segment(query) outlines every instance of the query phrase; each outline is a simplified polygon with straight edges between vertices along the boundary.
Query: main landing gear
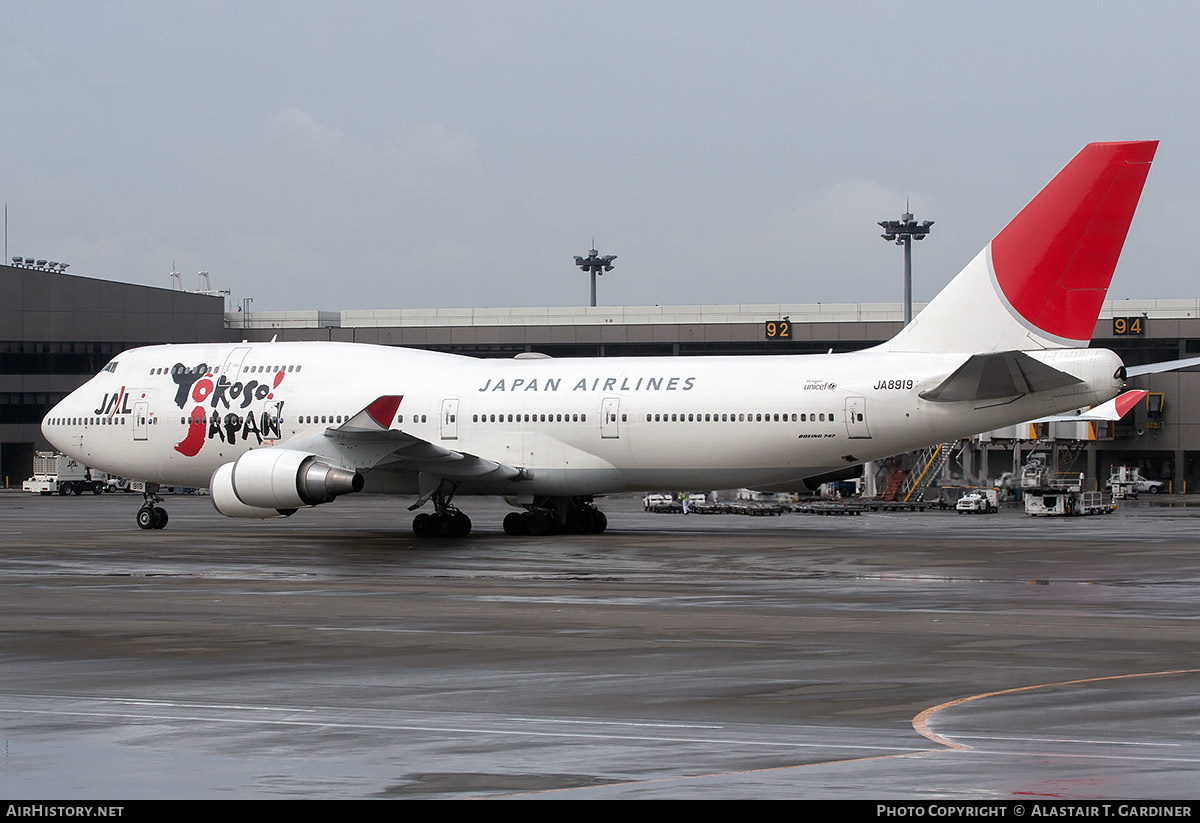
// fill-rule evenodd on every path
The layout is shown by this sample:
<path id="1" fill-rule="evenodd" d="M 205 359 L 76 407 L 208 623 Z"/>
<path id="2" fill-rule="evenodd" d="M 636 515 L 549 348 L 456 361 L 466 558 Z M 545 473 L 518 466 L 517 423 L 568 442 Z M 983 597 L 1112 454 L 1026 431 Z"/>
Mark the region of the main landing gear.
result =
<path id="1" fill-rule="evenodd" d="M 524 512 L 513 512 L 507 515 L 503 522 L 504 531 L 510 535 L 543 536 L 562 533 L 579 534 L 599 534 L 604 532 L 607 526 L 607 519 L 603 512 L 596 508 L 591 497 L 554 498 L 535 497 L 533 504 Z"/>
<path id="2" fill-rule="evenodd" d="M 432 498 L 435 508 L 435 513 L 423 512 L 415 516 L 412 525 L 414 534 L 418 537 L 465 537 L 471 532 L 472 524 L 470 518 L 464 513 L 451 505 L 454 490 L 451 488 L 447 494 L 441 489 L 433 493 Z"/>
<path id="3" fill-rule="evenodd" d="M 607 516 L 594 505 L 593 497 L 551 497 L 537 496 L 531 504 L 525 504 L 526 511 L 509 513 L 503 520 L 504 531 L 510 535 L 545 536 L 563 533 L 572 534 L 601 534 L 607 529 Z M 425 512 L 415 515 L 412 525 L 414 535 L 420 538 L 441 537 L 464 537 L 470 534 L 472 526 L 470 518 L 451 504 L 455 487 L 447 483 L 441 486 L 427 498 L 419 501 L 414 507 L 432 499 L 435 509 L 434 513 Z"/>
<path id="4" fill-rule="evenodd" d="M 137 524 L 142 530 L 163 529 L 167 525 L 169 517 L 166 510 L 160 506 L 154 505 L 162 502 L 161 498 L 157 496 L 158 485 L 146 483 L 146 490 L 143 494 L 144 501 L 136 516 Z"/>

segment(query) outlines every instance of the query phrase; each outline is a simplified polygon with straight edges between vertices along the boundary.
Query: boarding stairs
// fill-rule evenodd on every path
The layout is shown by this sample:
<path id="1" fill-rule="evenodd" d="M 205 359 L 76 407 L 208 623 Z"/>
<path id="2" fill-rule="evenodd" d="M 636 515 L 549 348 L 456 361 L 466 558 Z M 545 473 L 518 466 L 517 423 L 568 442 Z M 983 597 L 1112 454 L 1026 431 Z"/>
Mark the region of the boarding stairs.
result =
<path id="1" fill-rule="evenodd" d="M 920 501 L 924 492 L 940 474 L 949 459 L 951 451 L 958 441 L 949 441 L 930 446 L 921 451 L 912 469 L 908 472 L 896 493 L 895 499 L 901 502 Z"/>
<path id="2" fill-rule="evenodd" d="M 908 472 L 902 469 L 893 469 L 890 473 L 886 484 L 880 496 L 881 499 L 887 501 L 894 501 L 908 473 Z"/>

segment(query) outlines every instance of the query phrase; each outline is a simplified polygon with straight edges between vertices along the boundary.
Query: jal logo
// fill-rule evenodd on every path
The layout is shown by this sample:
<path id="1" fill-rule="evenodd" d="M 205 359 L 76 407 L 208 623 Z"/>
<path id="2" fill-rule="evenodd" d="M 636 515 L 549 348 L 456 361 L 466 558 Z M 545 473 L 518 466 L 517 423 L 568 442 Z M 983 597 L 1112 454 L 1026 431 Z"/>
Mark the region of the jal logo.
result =
<path id="1" fill-rule="evenodd" d="M 110 417 L 116 414 L 132 415 L 132 411 L 129 407 L 129 397 L 123 385 L 118 392 L 105 394 L 98 408 L 94 410 L 93 415 Z"/>

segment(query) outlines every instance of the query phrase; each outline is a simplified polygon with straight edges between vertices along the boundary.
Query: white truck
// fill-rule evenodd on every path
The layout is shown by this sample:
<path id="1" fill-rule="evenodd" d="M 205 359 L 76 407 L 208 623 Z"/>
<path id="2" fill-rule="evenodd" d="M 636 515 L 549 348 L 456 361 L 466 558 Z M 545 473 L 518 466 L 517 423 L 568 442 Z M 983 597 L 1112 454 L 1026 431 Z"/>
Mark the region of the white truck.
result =
<path id="1" fill-rule="evenodd" d="M 80 495 L 86 491 L 98 495 L 109 488 L 107 473 L 91 469 L 75 460 L 59 453 L 38 451 L 34 454 L 34 476 L 23 482 L 21 490 L 48 496 L 57 493 L 64 496 L 70 494 Z"/>
<path id="2" fill-rule="evenodd" d="M 974 513 L 994 513 L 998 511 L 999 503 L 999 490 L 995 488 L 988 489 L 972 489 L 957 500 L 955 508 L 959 514 Z"/>

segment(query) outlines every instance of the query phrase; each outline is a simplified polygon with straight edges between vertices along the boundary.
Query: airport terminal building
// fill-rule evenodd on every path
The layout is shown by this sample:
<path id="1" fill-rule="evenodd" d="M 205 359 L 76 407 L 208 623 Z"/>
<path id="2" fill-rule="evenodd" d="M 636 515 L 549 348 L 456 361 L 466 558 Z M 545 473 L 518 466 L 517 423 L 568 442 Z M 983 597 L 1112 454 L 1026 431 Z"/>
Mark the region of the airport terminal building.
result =
<path id="1" fill-rule="evenodd" d="M 0 266 L 0 473 L 10 488 L 31 475 L 34 451 L 50 448 L 40 434 L 40 420 L 53 404 L 98 372 L 114 355 L 129 348 L 162 343 L 329 340 L 410 347 L 482 357 L 510 357 L 527 351 L 558 357 L 673 356 L 817 353 L 858 350 L 887 341 L 904 326 L 899 303 L 731 305 L 727 306 L 561 307 L 366 310 L 226 313 L 222 297 L 117 282 L 26 267 Z M 1200 488 L 1200 370 L 1134 377 L 1129 385 L 1152 393 L 1117 425 L 1094 427 L 1077 446 L 1087 458 L 1075 470 L 1086 470 L 1092 489 L 1107 478 L 1110 465 L 1136 465 L 1148 477 L 1165 480 L 1179 493 Z M 1113 349 L 1130 366 L 1200 355 L 1200 299 L 1106 301 L 1093 337 L 1094 345 Z M 1014 434 L 1024 452 L 1046 443 L 1029 439 L 1064 435 L 1045 428 Z M 951 465 L 951 474 L 979 467 Z M 1012 448 L 1013 443 L 993 443 L 990 448 Z"/>
<path id="2" fill-rule="evenodd" d="M 35 450 L 50 449 L 40 432 L 40 421 L 54 404 L 99 372 L 112 357 L 127 349 L 150 344 L 225 340 L 223 299 L 24 267 L 0 266 L 0 474 L 8 487 L 18 486 L 31 475 Z"/>

